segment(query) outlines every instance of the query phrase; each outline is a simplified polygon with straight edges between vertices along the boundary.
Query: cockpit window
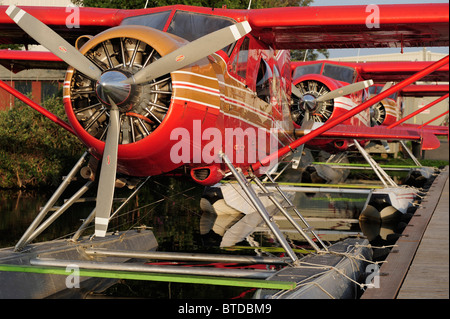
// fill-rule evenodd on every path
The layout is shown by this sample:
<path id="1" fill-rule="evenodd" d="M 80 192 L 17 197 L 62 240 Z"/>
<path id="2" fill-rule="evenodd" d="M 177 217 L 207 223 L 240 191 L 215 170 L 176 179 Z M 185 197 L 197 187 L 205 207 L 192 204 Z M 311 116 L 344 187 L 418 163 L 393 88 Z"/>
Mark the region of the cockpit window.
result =
<path id="1" fill-rule="evenodd" d="M 374 85 L 369 87 L 369 93 L 372 95 L 376 95 L 380 94 L 384 86 L 376 85 Z M 398 94 L 397 92 L 393 93 L 387 97 L 393 100 L 397 100 Z"/>
<path id="2" fill-rule="evenodd" d="M 343 82 L 349 83 L 353 83 L 354 77 L 354 72 L 355 72 L 353 68 L 337 65 L 325 63 L 325 65 L 323 71 L 323 75 L 334 79 Z"/>
<path id="3" fill-rule="evenodd" d="M 164 12 L 160 12 L 151 14 L 137 16 L 126 18 L 122 21 L 121 25 L 139 25 L 151 27 L 155 29 L 162 30 L 163 30 L 164 27 L 168 18 L 169 18 L 171 11 L 162 11 Z"/>
<path id="4" fill-rule="evenodd" d="M 297 67 L 294 72 L 293 77 L 293 78 L 297 78 L 306 74 L 320 74 L 322 66 L 322 63 L 317 63 L 319 64 L 313 64 L 302 66 Z"/>
<path id="5" fill-rule="evenodd" d="M 202 14 L 191 12 L 181 11 L 177 11 L 174 16 L 167 31 L 168 32 L 174 34 L 183 38 L 189 41 L 192 41 L 210 33 L 231 25 L 235 23 L 233 20 L 224 17 Z"/>
<path id="6" fill-rule="evenodd" d="M 189 41 L 192 41 L 210 33 L 234 24 L 236 22 L 229 18 L 218 16 L 197 13 L 177 10 L 174 15 L 167 30 L 167 32 L 178 36 Z M 171 11 L 162 12 L 132 17 L 124 19 L 121 25 L 141 25 L 151 27 L 159 30 L 163 30 Z M 223 49 L 227 54 L 229 49 L 234 45 L 231 44 Z"/>

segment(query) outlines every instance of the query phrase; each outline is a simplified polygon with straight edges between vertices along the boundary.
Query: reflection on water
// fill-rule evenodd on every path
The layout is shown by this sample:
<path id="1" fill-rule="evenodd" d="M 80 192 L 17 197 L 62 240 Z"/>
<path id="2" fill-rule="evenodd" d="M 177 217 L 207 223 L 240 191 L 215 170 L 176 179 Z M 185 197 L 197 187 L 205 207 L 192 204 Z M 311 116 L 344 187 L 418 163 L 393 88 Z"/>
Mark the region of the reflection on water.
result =
<path id="1" fill-rule="evenodd" d="M 152 227 L 156 236 L 160 241 L 161 245 L 165 246 L 167 241 L 176 250 L 192 249 L 193 245 L 193 233 L 198 232 L 199 216 L 198 208 L 202 189 L 192 182 L 183 180 L 166 178 L 156 178 L 146 184 L 139 192 L 116 216 L 110 223 L 110 230 L 124 230 L 142 225 Z M 21 191 L 17 192 L 1 190 L 0 195 L 0 247 L 12 246 L 20 237 L 36 216 L 41 208 L 51 196 L 51 192 L 29 192 Z M 83 219 L 89 215 L 95 205 L 91 199 L 95 197 L 96 190 L 95 188 L 88 191 L 84 197 L 88 200 L 76 203 L 70 208 L 36 239 L 38 241 L 51 240 L 72 234 L 81 224 Z M 71 190 L 67 190 L 54 206 L 61 206 L 77 189 L 75 184 Z M 127 189 L 118 189 L 116 193 L 116 198 L 123 199 L 127 198 L 132 192 Z M 85 236 L 93 233 L 93 226 L 86 231 Z M 115 202 L 115 208 L 120 207 L 121 201 Z"/>
<path id="2" fill-rule="evenodd" d="M 144 225 L 152 228 L 159 244 L 159 251 L 182 251 L 227 252 L 219 249 L 220 236 L 210 234 L 200 235 L 200 221 L 202 214 L 199 203 L 204 189 L 188 179 L 152 178 L 110 223 L 110 230 L 124 230 Z M 317 231 L 323 240 L 330 241 L 341 240 L 348 236 L 361 233 L 358 217 L 366 199 L 366 195 L 344 194 L 311 194 L 297 193 L 294 202 L 308 221 Z M 9 247 L 15 244 L 35 217 L 40 209 L 51 196 L 51 192 L 0 191 L 0 247 Z M 135 296 L 136 290 L 148 297 L 155 298 L 223 298 L 229 298 L 241 294 L 245 295 L 246 289 L 241 288 L 223 287 L 216 288 L 200 285 L 187 289 L 185 284 L 153 283 L 146 283 L 144 287 L 133 287 L 131 296 Z M 93 209 L 95 203 L 87 201 L 75 204 L 52 225 L 38 237 L 36 241 L 52 240 L 74 232 Z M 280 220 L 276 220 L 280 228 L 286 232 L 290 239 L 302 241 Z M 125 198 L 132 192 L 126 188 L 116 192 L 116 198 Z M 120 286 L 113 288 L 114 292 L 120 295 L 123 290 L 130 290 L 128 281 L 127 286 Z M 265 236 L 263 245 L 271 242 L 267 232 L 261 232 Z M 76 190 L 67 190 L 63 197 L 68 199 Z M 378 231 L 366 227 L 362 230 L 372 235 Z M 84 197 L 95 197 L 95 186 Z M 89 228 L 85 235 L 93 234 L 93 228 Z M 258 239 L 262 237 L 259 232 L 254 238 Z M 62 200 L 56 204 L 61 206 Z M 380 228 L 380 224 L 374 226 Z"/>

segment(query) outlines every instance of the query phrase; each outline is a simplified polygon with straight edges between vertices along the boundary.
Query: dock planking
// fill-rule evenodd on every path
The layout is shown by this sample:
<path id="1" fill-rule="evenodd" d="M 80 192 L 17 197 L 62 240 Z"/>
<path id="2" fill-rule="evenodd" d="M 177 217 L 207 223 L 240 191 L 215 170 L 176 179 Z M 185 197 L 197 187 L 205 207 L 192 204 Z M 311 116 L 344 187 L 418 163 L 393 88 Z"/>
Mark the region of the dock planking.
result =
<path id="1" fill-rule="evenodd" d="M 366 299 L 449 299 L 449 267 L 448 263 L 449 253 L 448 237 L 449 233 L 449 186 L 448 177 L 449 167 L 447 166 L 435 180 L 429 190 L 426 196 L 412 218 L 393 249 L 380 269 L 380 288 L 367 289 L 361 298 Z"/>
<path id="2" fill-rule="evenodd" d="M 396 299 L 449 299 L 449 243 L 448 239 L 449 231 L 449 181 L 447 180 L 439 202 L 425 233 L 403 284 Z"/>

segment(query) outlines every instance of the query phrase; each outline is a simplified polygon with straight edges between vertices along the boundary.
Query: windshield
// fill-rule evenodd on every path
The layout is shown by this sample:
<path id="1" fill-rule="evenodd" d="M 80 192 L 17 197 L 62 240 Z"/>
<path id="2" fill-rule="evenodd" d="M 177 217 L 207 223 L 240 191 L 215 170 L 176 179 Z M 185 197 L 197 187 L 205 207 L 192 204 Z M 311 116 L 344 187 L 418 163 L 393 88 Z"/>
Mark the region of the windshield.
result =
<path id="1" fill-rule="evenodd" d="M 349 67 L 346 67 L 338 65 L 330 64 L 326 63 L 322 74 L 325 76 L 332 78 L 339 81 L 349 83 L 353 83 L 354 73 L 354 69 Z"/>
<path id="2" fill-rule="evenodd" d="M 169 33 L 171 33 L 181 37 L 189 41 L 192 41 L 210 33 L 231 25 L 234 24 L 234 21 L 230 19 L 224 17 L 208 15 L 191 12 L 177 11 L 174 16 L 167 31 Z"/>
<path id="3" fill-rule="evenodd" d="M 169 16 L 171 11 L 166 11 L 162 12 L 150 14 L 138 16 L 126 18 L 122 21 L 121 25 L 140 25 L 154 28 L 159 30 L 163 30 L 164 27 Z"/>
<path id="4" fill-rule="evenodd" d="M 293 77 L 293 78 L 297 78 L 306 74 L 320 74 L 322 66 L 322 63 L 317 63 L 319 64 L 314 64 L 302 66 L 297 67 L 294 72 Z"/>
<path id="5" fill-rule="evenodd" d="M 231 25 L 235 23 L 235 21 L 229 18 L 218 16 L 197 13 L 177 10 L 174 15 L 167 30 L 167 32 L 178 36 L 189 41 L 192 41 L 210 33 Z M 171 11 L 162 12 L 127 18 L 123 20 L 122 25 L 141 25 L 151 27 L 159 30 L 163 30 Z M 223 49 L 226 53 L 232 44 Z"/>

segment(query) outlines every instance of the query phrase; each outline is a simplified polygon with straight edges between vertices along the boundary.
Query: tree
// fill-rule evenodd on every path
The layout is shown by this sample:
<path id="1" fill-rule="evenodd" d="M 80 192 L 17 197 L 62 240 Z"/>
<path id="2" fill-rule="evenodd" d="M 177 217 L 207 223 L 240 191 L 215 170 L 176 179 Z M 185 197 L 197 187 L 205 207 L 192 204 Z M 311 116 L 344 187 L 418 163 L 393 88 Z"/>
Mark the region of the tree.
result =
<path id="1" fill-rule="evenodd" d="M 327 49 L 319 49 L 315 50 L 292 50 L 291 53 L 291 60 L 294 61 L 313 61 L 317 60 L 320 56 L 321 55 L 325 57 L 325 58 L 329 58 L 329 53 Z M 306 59 L 305 57 L 306 54 Z"/>
<path id="2" fill-rule="evenodd" d="M 129 9 L 137 9 L 146 7 L 154 7 L 181 4 L 186 5 L 218 8 L 226 5 L 227 8 L 232 9 L 247 9 L 249 5 L 253 9 L 295 6 L 309 6 L 314 0 L 224 0 L 220 1 L 208 0 L 70 0 L 76 5 L 88 7 L 114 8 Z M 306 53 L 306 61 L 317 60 L 321 54 L 326 58 L 330 57 L 327 49 L 322 49 L 320 50 L 291 50 L 292 61 L 304 61 Z"/>

